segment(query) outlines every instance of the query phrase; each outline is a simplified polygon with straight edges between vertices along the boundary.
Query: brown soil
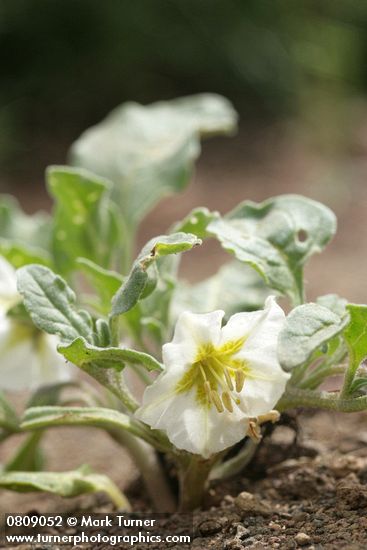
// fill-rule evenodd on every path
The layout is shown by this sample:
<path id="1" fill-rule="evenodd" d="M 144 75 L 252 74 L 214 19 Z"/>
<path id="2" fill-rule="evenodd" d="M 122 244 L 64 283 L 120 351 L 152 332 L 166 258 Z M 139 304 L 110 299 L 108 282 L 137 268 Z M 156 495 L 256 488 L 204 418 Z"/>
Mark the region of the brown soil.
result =
<path id="1" fill-rule="evenodd" d="M 330 550 L 334 549 L 363 550 L 367 547 L 367 438 L 364 428 L 367 418 L 367 413 L 352 415 L 319 412 L 314 414 L 297 415 L 298 433 L 295 443 L 294 421 L 279 426 L 265 438 L 249 468 L 243 475 L 224 483 L 216 483 L 211 486 L 203 511 L 195 512 L 192 548 L 198 550 L 230 550 L 279 548 L 286 549 Z M 67 509 L 76 511 L 111 512 L 112 508 L 102 496 L 80 497 L 73 501 L 64 501 L 42 497 L 22 505 L 17 511 L 59 512 Z M 140 484 L 135 482 L 127 492 L 136 510 L 150 512 L 150 508 Z M 190 517 L 177 515 L 174 519 L 174 533 L 191 533 Z M 137 545 L 137 550 L 155 550 L 155 546 Z M 183 550 L 184 546 L 167 546 L 157 547 Z M 24 550 L 32 547 L 24 545 L 17 548 Z M 89 548 L 109 548 L 102 545 Z M 120 472 L 121 478 L 127 476 Z"/>

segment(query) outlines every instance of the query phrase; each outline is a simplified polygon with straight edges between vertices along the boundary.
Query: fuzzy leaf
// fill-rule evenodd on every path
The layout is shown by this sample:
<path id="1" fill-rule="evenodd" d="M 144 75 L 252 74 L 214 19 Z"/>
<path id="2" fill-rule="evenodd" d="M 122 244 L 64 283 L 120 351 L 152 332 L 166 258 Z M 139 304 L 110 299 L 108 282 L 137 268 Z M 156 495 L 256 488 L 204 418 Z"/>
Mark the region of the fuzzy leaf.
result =
<path id="1" fill-rule="evenodd" d="M 280 333 L 278 343 L 278 355 L 279 361 L 284 370 L 289 371 L 307 362 L 318 348 L 342 332 L 348 320 L 337 315 L 327 308 L 314 303 L 310 303 L 296 307 L 290 312 Z"/>
<path id="2" fill-rule="evenodd" d="M 103 492 L 107 493 L 117 506 L 129 509 L 129 506 L 125 498 L 113 482 L 106 476 L 98 474 L 92 472 L 89 467 L 84 466 L 74 471 L 64 472 L 11 472 L 0 474 L 0 486 L 4 489 L 20 492 L 48 492 L 59 495 L 63 497 L 72 497 L 87 493 L 98 492 Z"/>
<path id="3" fill-rule="evenodd" d="M 321 296 L 317 298 L 317 303 L 322 306 L 329 308 L 333 312 L 341 317 L 345 316 L 346 312 L 346 307 L 348 303 L 347 299 L 342 298 L 335 294 L 326 294 L 328 295 Z"/>
<path id="4" fill-rule="evenodd" d="M 32 247 L 29 245 L 12 242 L 7 242 L 6 240 L 0 239 L 0 255 L 2 256 L 16 269 L 28 264 L 36 263 L 50 267 L 52 266 L 52 261 L 51 257 L 47 252 L 37 248 Z"/>
<path id="5" fill-rule="evenodd" d="M 2 243 L 6 242 L 10 244 L 26 245 L 47 251 L 49 248 L 50 218 L 45 212 L 39 212 L 33 215 L 28 215 L 23 212 L 15 198 L 7 195 L 0 195 L 0 235 Z"/>
<path id="6" fill-rule="evenodd" d="M 139 300 L 146 295 L 146 287 L 149 281 L 149 277 L 148 268 L 158 260 L 166 255 L 181 253 L 191 249 L 194 246 L 201 244 L 201 242 L 195 235 L 183 233 L 177 233 L 167 236 L 159 236 L 149 241 L 144 247 L 134 263 L 131 271 L 126 281 L 117 292 L 112 301 L 112 315 L 114 316 L 123 314 L 132 309 Z"/>
<path id="7" fill-rule="evenodd" d="M 367 356 L 367 305 L 348 304 L 346 308 L 350 316 L 350 321 L 344 332 L 344 336 L 349 352 L 349 364 L 345 379 L 346 389 L 351 386 L 356 372 L 361 363 Z"/>
<path id="8" fill-rule="evenodd" d="M 118 225 L 115 207 L 109 199 L 111 184 L 107 181 L 81 169 L 54 166 L 47 170 L 48 189 L 56 202 L 54 217 L 53 248 L 56 264 L 59 272 L 67 274 L 75 268 L 75 260 L 80 256 L 91 260 L 105 268 L 109 267 L 118 243 L 120 230 Z"/>
<path id="9" fill-rule="evenodd" d="M 209 224 L 213 221 L 217 220 L 221 217 L 218 212 L 212 212 L 204 207 L 200 207 L 195 209 L 187 216 L 181 221 L 174 225 L 173 231 L 177 232 L 181 232 L 190 233 L 196 235 L 199 239 L 204 239 L 208 237 L 207 228 Z"/>
<path id="10" fill-rule="evenodd" d="M 43 467 L 43 454 L 39 444 L 43 435 L 43 431 L 39 431 L 30 434 L 17 448 L 15 455 L 8 461 L 4 467 L 4 471 L 8 472 L 13 471 L 25 471 L 29 472 L 34 471 L 40 471 Z"/>
<path id="11" fill-rule="evenodd" d="M 34 323 L 38 328 L 48 333 L 60 336 L 61 340 L 67 342 L 75 340 L 78 336 L 82 336 L 88 341 L 93 341 L 92 323 L 89 314 L 84 311 L 77 310 L 75 306 L 76 297 L 73 291 L 62 278 L 46 267 L 38 265 L 28 265 L 17 271 L 18 290 L 24 299 L 24 304 Z"/>
<path id="12" fill-rule="evenodd" d="M 197 313 L 204 313 L 220 309 L 224 309 L 228 318 L 236 312 L 257 310 L 262 308 L 265 300 L 269 293 L 263 281 L 259 275 L 249 268 L 238 262 L 234 261 L 224 266 L 213 276 L 203 281 L 193 285 L 187 284 L 182 284 L 177 287 L 172 302 L 172 316 L 175 320 L 181 312 L 187 310 Z"/>
<path id="13" fill-rule="evenodd" d="M 285 195 L 270 199 L 260 204 L 249 201 L 244 202 L 222 219 L 211 222 L 208 227 L 208 232 L 218 238 L 224 248 L 235 255 L 237 259 L 248 264 L 258 271 L 269 287 L 291 297 L 296 302 L 302 302 L 303 296 L 302 270 L 305 262 L 314 252 L 320 252 L 333 236 L 336 230 L 336 219 L 333 213 L 325 206 L 305 197 L 294 195 Z"/>
<path id="14" fill-rule="evenodd" d="M 7 400 L 2 392 L 0 390 L 0 429 L 7 431 L 13 432 L 18 430 L 19 420 L 16 412 L 11 405 Z"/>
<path id="15" fill-rule="evenodd" d="M 106 315 L 108 314 L 111 307 L 111 300 L 123 283 L 124 279 L 120 274 L 114 271 L 104 269 L 93 262 L 84 258 L 78 258 L 76 261 L 77 268 L 84 274 L 98 295 L 98 306 L 100 311 Z"/>
<path id="16" fill-rule="evenodd" d="M 83 368 L 90 363 L 93 363 L 99 367 L 114 368 L 121 371 L 126 365 L 143 365 L 148 371 L 158 370 L 162 370 L 162 366 L 158 361 L 148 354 L 125 348 L 107 347 L 109 348 L 100 348 L 89 344 L 82 338 L 78 338 L 69 345 L 58 345 L 58 351 L 68 360 L 79 367 Z"/>
<path id="17" fill-rule="evenodd" d="M 136 225 L 142 218 L 163 196 L 180 191 L 185 188 L 190 179 L 194 163 L 200 152 L 200 136 L 220 134 L 232 134 L 236 126 L 237 116 L 230 103 L 222 97 L 214 94 L 203 94 L 144 106 L 135 103 L 126 103 L 117 108 L 102 122 L 86 131 L 74 144 L 71 151 L 72 163 L 90 170 L 113 181 L 116 185 L 115 193 L 124 217 L 129 225 Z"/>
<path id="18" fill-rule="evenodd" d="M 129 431 L 136 434 L 140 434 L 139 428 L 140 423 L 132 420 L 129 416 L 115 410 L 99 407 L 69 407 L 48 406 L 44 407 L 34 407 L 26 410 L 22 419 L 21 429 L 26 430 L 34 430 L 69 425 L 73 425 L 92 426 L 107 429 L 120 429 Z"/>

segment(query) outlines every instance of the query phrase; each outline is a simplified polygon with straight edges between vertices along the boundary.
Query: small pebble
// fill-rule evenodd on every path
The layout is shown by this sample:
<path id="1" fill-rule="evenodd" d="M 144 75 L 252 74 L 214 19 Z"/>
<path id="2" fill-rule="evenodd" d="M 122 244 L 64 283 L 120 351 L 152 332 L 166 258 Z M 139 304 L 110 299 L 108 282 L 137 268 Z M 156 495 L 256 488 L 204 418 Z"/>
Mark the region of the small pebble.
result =
<path id="1" fill-rule="evenodd" d="M 311 537 L 305 533 L 301 532 L 299 532 L 295 537 L 295 541 L 301 546 L 305 546 L 310 544 L 311 542 Z"/>

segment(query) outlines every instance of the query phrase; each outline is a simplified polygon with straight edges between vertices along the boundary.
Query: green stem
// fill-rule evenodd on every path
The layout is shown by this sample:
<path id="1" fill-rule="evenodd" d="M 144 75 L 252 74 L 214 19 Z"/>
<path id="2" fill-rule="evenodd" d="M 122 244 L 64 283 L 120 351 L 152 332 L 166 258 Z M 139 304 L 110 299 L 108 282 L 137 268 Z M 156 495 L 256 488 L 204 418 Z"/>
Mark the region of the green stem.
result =
<path id="1" fill-rule="evenodd" d="M 118 510 L 130 512 L 132 511 L 131 505 L 128 499 L 125 495 L 115 484 L 112 480 L 107 480 L 109 481 L 105 483 L 104 488 L 105 493 L 109 496 L 111 500 L 115 505 Z"/>
<path id="2" fill-rule="evenodd" d="M 345 366 L 333 366 L 328 368 L 318 369 L 314 371 L 300 383 L 298 387 L 302 389 L 314 389 L 318 387 L 327 377 L 339 375 L 345 373 Z"/>
<path id="3" fill-rule="evenodd" d="M 293 308 L 294 307 L 304 304 L 306 300 L 303 278 L 303 268 L 302 266 L 295 269 L 294 273 L 295 273 L 296 292 L 292 293 L 292 298 L 291 296 Z"/>
<path id="4" fill-rule="evenodd" d="M 258 447 L 258 443 L 251 439 L 248 439 L 245 443 L 241 451 L 237 455 L 230 459 L 214 467 L 210 475 L 210 480 L 219 479 L 227 479 L 232 477 L 240 473 L 250 462 L 254 456 Z"/>
<path id="5" fill-rule="evenodd" d="M 342 412 L 355 412 L 367 409 L 367 396 L 345 399 L 341 398 L 335 393 L 323 391 L 320 392 L 311 390 L 300 389 L 289 387 L 284 395 L 275 407 L 278 411 L 282 412 L 288 409 L 300 407 L 319 408 L 327 410 L 332 410 Z"/>
<path id="6" fill-rule="evenodd" d="M 189 457 L 179 461 L 179 484 L 180 488 L 179 509 L 180 512 L 185 512 L 192 511 L 200 507 L 208 484 L 209 475 L 213 465 L 213 459 L 206 460 L 195 455 L 190 455 Z"/>
<path id="7" fill-rule="evenodd" d="M 157 455 L 153 448 L 145 442 L 133 437 L 130 433 L 120 431 L 109 431 L 114 440 L 127 449 L 137 467 L 141 474 L 151 500 L 156 510 L 160 512 L 175 512 L 176 504 L 168 484 L 168 482 Z"/>

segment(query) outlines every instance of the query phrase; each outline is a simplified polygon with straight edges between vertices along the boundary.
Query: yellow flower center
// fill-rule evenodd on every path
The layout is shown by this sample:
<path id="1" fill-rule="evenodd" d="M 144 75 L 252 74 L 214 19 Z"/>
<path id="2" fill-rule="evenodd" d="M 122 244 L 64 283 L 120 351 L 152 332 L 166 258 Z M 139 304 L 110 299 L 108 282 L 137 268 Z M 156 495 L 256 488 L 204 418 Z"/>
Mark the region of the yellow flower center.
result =
<path id="1" fill-rule="evenodd" d="M 210 343 L 202 344 L 199 348 L 194 362 L 178 383 L 175 389 L 177 393 L 185 393 L 196 387 L 196 400 L 200 405 L 210 407 L 214 405 L 218 412 L 223 412 L 226 408 L 229 412 L 233 412 L 233 403 L 240 404 L 240 399 L 238 394 L 242 391 L 246 377 L 250 371 L 249 367 L 246 361 L 235 357 L 242 347 L 246 339 L 245 337 L 240 339 L 227 342 L 221 346 L 217 347 Z"/>

